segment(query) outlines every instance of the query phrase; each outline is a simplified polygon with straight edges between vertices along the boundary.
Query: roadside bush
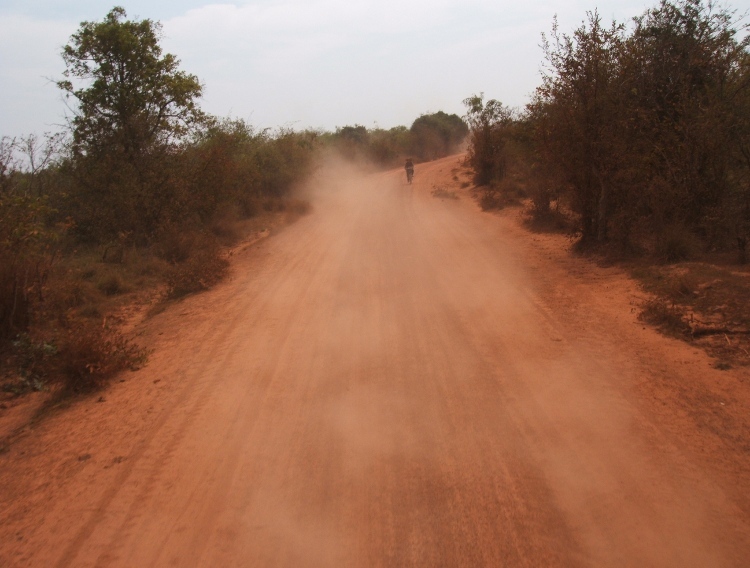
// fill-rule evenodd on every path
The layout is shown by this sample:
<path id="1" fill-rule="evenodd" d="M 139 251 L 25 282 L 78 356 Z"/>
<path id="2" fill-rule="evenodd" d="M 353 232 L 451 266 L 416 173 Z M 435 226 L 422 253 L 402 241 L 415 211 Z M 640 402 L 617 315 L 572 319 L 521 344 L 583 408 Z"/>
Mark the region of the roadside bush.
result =
<path id="1" fill-rule="evenodd" d="M 335 132 L 322 134 L 320 138 L 323 144 L 335 149 L 344 157 L 350 160 L 364 160 L 380 167 L 391 167 L 402 164 L 405 157 L 410 156 L 422 161 L 432 160 L 444 157 L 458 150 L 468 134 L 468 127 L 464 120 L 457 115 L 440 111 L 421 115 L 412 124 L 410 128 L 399 126 L 386 130 L 381 128 L 369 129 L 361 125 L 338 127 Z"/>
<path id="2" fill-rule="evenodd" d="M 504 202 L 501 193 L 491 187 L 487 187 L 482 190 L 479 200 L 479 205 L 483 211 L 489 211 L 503 208 Z"/>
<path id="3" fill-rule="evenodd" d="M 49 249 L 54 240 L 54 234 L 47 230 L 44 221 L 49 212 L 44 199 L 32 197 L 18 192 L 18 188 L 10 184 L 6 184 L 6 193 L 0 195 L 0 341 L 6 340 L 20 332 L 26 331 L 31 320 L 33 303 L 41 297 L 43 287 L 48 275 L 52 261 Z"/>
<path id="4" fill-rule="evenodd" d="M 657 239 L 655 252 L 658 258 L 667 263 L 674 263 L 694 259 L 701 253 L 701 242 L 693 233 L 683 226 L 679 225 L 671 225 L 666 228 Z"/>
<path id="5" fill-rule="evenodd" d="M 116 273 L 110 273 L 103 276 L 103 278 L 97 283 L 97 287 L 101 292 L 107 296 L 112 296 L 121 294 L 130 290 L 124 285 L 121 277 Z"/>
<path id="6" fill-rule="evenodd" d="M 198 237 L 194 239 L 195 244 L 189 255 L 184 261 L 174 264 L 168 272 L 166 279 L 168 297 L 174 299 L 182 297 L 188 294 L 209 289 L 223 278 L 229 266 L 229 262 L 220 255 L 220 248 L 216 242 L 204 237 Z"/>
<path id="7" fill-rule="evenodd" d="M 19 395 L 27 392 L 44 390 L 50 377 L 50 363 L 59 351 L 53 343 L 42 341 L 34 341 L 26 332 L 17 336 L 12 343 L 11 358 L 15 361 L 15 365 L 18 370 L 18 380 L 9 382 L 2 386 L 4 391 Z"/>
<path id="8" fill-rule="evenodd" d="M 286 210 L 295 215 L 305 215 L 309 213 L 311 209 L 311 205 L 309 201 L 301 199 L 292 198 L 287 200 L 286 206 Z"/>
<path id="9" fill-rule="evenodd" d="M 101 326 L 101 321 L 86 320 L 73 323 L 65 330 L 56 358 L 56 364 L 63 382 L 63 391 L 76 393 L 89 391 L 98 387 L 119 372 L 125 370 L 135 370 L 145 363 L 148 354 L 145 350 L 126 338 L 116 330 Z"/>
<path id="10" fill-rule="evenodd" d="M 468 97 L 463 102 L 467 109 L 466 119 L 470 132 L 468 153 L 466 162 L 474 170 L 474 184 L 479 185 L 488 185 L 493 182 L 498 183 L 505 179 L 508 162 L 507 145 L 513 123 L 513 114 L 511 110 L 500 102 L 493 99 L 484 102 L 483 94 Z"/>
<path id="11" fill-rule="evenodd" d="M 667 333 L 677 336 L 683 336 L 689 334 L 691 330 L 689 325 L 683 318 L 682 311 L 674 305 L 662 299 L 658 298 L 645 302 L 639 315 L 639 319 L 654 326 Z"/>

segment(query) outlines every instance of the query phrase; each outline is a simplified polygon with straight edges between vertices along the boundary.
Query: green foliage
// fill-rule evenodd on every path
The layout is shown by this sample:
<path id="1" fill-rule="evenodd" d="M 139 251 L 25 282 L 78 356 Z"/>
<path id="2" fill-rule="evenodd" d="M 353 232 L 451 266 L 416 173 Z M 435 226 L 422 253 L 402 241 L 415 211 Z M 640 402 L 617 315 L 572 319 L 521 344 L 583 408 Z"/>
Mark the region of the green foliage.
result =
<path id="1" fill-rule="evenodd" d="M 78 103 L 71 121 L 73 158 L 68 164 L 68 171 L 77 182 L 70 205 L 81 233 L 91 239 L 111 238 L 122 232 L 133 233 L 136 238 L 146 237 L 171 214 L 170 206 L 177 198 L 170 168 L 175 151 L 174 143 L 182 139 L 204 117 L 195 103 L 203 91 L 198 79 L 179 70 L 179 62 L 172 54 L 163 54 L 159 45 L 160 25 L 149 20 L 127 20 L 124 8 L 116 7 L 100 22 L 83 22 L 61 54 L 66 65 L 65 78 L 57 85 Z"/>
<path id="2" fill-rule="evenodd" d="M 410 128 L 399 126 L 387 130 L 379 128 L 369 130 L 361 125 L 340 127 L 333 133 L 321 135 L 321 141 L 334 148 L 344 157 L 351 160 L 359 159 L 369 161 L 378 166 L 389 167 L 401 164 L 406 156 L 411 156 L 419 160 L 431 160 L 446 156 L 456 151 L 466 137 L 468 130 L 466 123 L 455 114 L 449 115 L 441 111 L 431 114 L 425 114 L 416 119 Z"/>
<path id="3" fill-rule="evenodd" d="M 318 147 L 317 134 L 313 132 L 297 132 L 282 129 L 275 133 L 268 131 L 256 132 L 244 120 L 211 120 L 208 127 L 198 132 L 194 141 L 179 158 L 183 209 L 180 215 L 182 219 L 188 220 L 196 215 L 202 224 L 209 223 L 220 209 L 228 206 L 237 207 L 247 218 L 256 214 L 262 209 L 261 202 L 270 197 L 279 198 L 286 197 L 294 186 L 312 171 L 314 154 Z"/>
<path id="4" fill-rule="evenodd" d="M 115 149 L 124 153 L 127 159 L 132 160 L 152 150 L 154 146 L 167 144 L 175 138 L 185 134 L 201 116 L 195 100 L 201 95 L 202 88 L 197 78 L 178 70 L 179 60 L 172 54 L 163 54 L 159 42 L 161 25 L 150 20 L 127 20 L 124 8 L 114 7 L 102 22 L 83 22 L 61 53 L 67 68 L 64 74 L 66 79 L 58 82 L 58 86 L 67 94 L 77 99 L 78 109 L 72 121 L 75 145 L 79 151 L 96 153 Z M 85 86 L 76 88 L 73 80 L 85 81 Z"/>
<path id="5" fill-rule="evenodd" d="M 454 152 L 466 138 L 469 132 L 469 128 L 462 118 L 454 114 L 449 115 L 441 110 L 436 113 L 425 114 L 416 119 L 412 124 L 410 129 L 411 139 L 410 143 L 411 149 L 411 154 L 422 160 L 428 160 L 446 156 Z"/>
<path id="6" fill-rule="evenodd" d="M 485 185 L 494 180 L 499 181 L 503 179 L 506 173 L 507 163 L 507 156 L 506 147 L 513 123 L 513 112 L 499 101 L 492 99 L 485 103 L 483 93 L 468 98 L 463 101 L 467 109 L 466 120 L 471 133 L 467 161 L 474 171 L 475 175 L 474 181 L 478 185 Z"/>
<path id="7" fill-rule="evenodd" d="M 292 198 L 293 188 L 312 172 L 319 134 L 284 129 L 256 131 L 244 121 L 206 117 L 196 105 L 202 89 L 197 78 L 180 71 L 178 59 L 160 50 L 160 25 L 149 20 L 127 20 L 125 10 L 115 7 L 102 22 L 83 22 L 64 49 L 65 78 L 57 84 L 75 103 L 69 133 L 0 140 L 0 351 L 11 354 L 21 375 L 32 364 L 63 380 L 68 390 L 85 390 L 142 360 L 143 353 L 115 330 L 101 327 L 102 317 L 123 304 L 122 295 L 133 290 L 165 284 L 172 298 L 211 287 L 223 277 L 229 263 L 222 257 L 218 235 L 228 245 L 249 229 L 241 219 L 271 210 L 289 217 L 305 213 L 309 204 Z M 29 342 L 10 347 L 20 333 L 22 337 L 54 337 L 59 350 L 52 356 Z"/>

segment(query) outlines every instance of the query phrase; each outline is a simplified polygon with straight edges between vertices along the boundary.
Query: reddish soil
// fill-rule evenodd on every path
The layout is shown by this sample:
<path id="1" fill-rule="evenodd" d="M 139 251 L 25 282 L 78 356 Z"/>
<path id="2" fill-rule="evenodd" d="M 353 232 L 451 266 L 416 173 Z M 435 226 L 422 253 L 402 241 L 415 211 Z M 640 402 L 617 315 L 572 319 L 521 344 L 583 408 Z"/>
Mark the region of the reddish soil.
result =
<path id="1" fill-rule="evenodd" d="M 569 254 L 570 242 L 561 236 L 531 234 L 522 226 L 518 209 L 483 214 L 459 183 L 466 179 L 456 156 L 417 166 L 414 186 L 405 185 L 402 170 L 369 176 L 342 166 L 325 169 L 310 186 L 313 211 L 290 227 L 233 255 L 233 276 L 210 292 L 190 297 L 139 326 L 140 338 L 154 350 L 149 365 L 114 382 L 108 390 L 59 410 L 17 435 L 0 458 L 0 566 L 747 566 L 750 551 L 750 372 L 747 367 L 720 371 L 703 351 L 645 327 L 636 317 L 643 293 L 620 269 L 600 267 Z"/>

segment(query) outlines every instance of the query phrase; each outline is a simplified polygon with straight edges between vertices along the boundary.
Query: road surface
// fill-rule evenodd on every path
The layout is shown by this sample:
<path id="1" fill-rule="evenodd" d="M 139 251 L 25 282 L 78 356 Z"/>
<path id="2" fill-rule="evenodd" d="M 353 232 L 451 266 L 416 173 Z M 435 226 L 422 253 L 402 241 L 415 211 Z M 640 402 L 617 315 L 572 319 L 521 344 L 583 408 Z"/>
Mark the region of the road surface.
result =
<path id="1" fill-rule="evenodd" d="M 283 231 L 234 254 L 232 278 L 210 292 L 189 298 L 143 324 L 142 336 L 155 350 L 147 367 L 118 381 L 98 399 L 82 400 L 22 435 L 0 459 L 0 566 L 246 566 L 251 567 L 352 566 L 601 566 L 676 567 L 747 566 L 750 561 L 750 505 L 747 370 L 717 371 L 702 352 L 643 327 L 636 318 L 637 288 L 621 272 L 568 256 L 563 238 L 526 233 L 511 212 L 483 214 L 458 184 L 459 157 L 418 165 L 414 186 L 405 185 L 402 171 L 366 175 L 342 164 L 322 171 L 309 188 L 314 211 Z M 435 187 L 458 191 L 459 200 L 433 197 Z"/>

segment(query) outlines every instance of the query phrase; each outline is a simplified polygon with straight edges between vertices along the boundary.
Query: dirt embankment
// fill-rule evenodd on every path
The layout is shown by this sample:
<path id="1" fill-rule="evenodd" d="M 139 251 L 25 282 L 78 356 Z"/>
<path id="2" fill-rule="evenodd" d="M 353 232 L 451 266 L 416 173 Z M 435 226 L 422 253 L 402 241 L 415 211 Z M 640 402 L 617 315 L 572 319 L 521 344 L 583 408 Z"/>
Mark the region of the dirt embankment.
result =
<path id="1" fill-rule="evenodd" d="M 190 297 L 146 323 L 140 331 L 154 351 L 148 367 L 126 375 L 100 398 L 79 402 L 23 434 L 0 458 L 0 566 L 425 566 L 743 566 L 750 554 L 750 402 L 747 369 L 716 370 L 705 352 L 657 333 L 637 320 L 640 290 L 620 269 L 599 267 L 568 254 L 569 241 L 559 236 L 531 235 L 520 224 L 517 211 L 482 214 L 461 184 L 467 177 L 455 157 L 417 166 L 414 186 L 405 186 L 402 171 L 367 176 L 341 165 L 320 173 L 311 187 L 314 211 L 284 231 L 233 256 L 232 278 L 206 294 Z"/>

